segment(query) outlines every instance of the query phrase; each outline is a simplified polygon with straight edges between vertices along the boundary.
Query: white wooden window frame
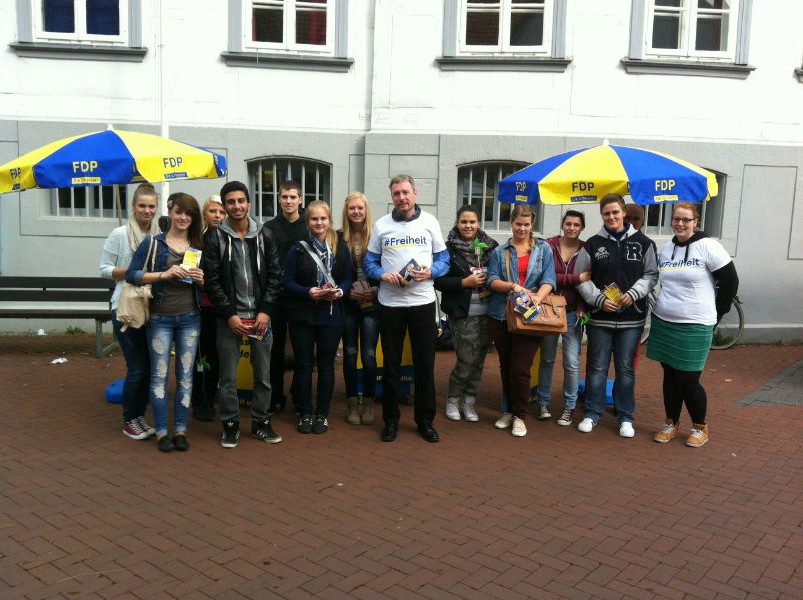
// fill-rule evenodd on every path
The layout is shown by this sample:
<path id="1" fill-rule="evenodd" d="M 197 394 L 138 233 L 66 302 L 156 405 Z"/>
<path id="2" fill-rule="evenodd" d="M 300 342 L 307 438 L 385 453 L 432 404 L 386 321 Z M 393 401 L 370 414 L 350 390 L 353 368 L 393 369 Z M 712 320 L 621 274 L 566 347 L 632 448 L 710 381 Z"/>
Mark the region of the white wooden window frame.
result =
<path id="1" fill-rule="evenodd" d="M 739 6 L 740 0 L 729 0 L 729 9 L 711 9 L 698 7 L 698 0 L 680 0 L 680 7 L 656 6 L 657 0 L 649 0 L 646 13 L 645 34 L 644 43 L 646 56 L 679 58 L 689 60 L 695 60 L 733 62 L 736 55 L 737 34 L 739 26 Z M 697 24 L 699 20 L 726 16 L 728 25 L 726 50 L 720 51 L 695 50 L 696 42 Z M 655 19 L 656 15 L 677 15 L 679 23 L 679 48 L 675 49 L 665 48 L 652 48 L 652 42 Z"/>
<path id="2" fill-rule="evenodd" d="M 326 4 L 296 0 L 244 0 L 242 4 L 242 49 L 256 51 L 263 50 L 293 54 L 308 55 L 335 56 L 335 43 L 338 3 L 334 0 L 326 0 Z M 252 37 L 253 27 L 253 13 L 255 8 L 271 8 L 283 11 L 283 43 L 253 41 Z M 326 45 L 296 43 L 295 38 L 297 11 L 322 10 L 326 15 Z"/>
<path id="3" fill-rule="evenodd" d="M 73 0 L 75 25 L 75 32 L 53 32 L 45 30 L 43 4 L 44 0 L 32 0 L 32 14 L 33 36 L 34 41 L 41 42 L 77 43 L 81 44 L 125 46 L 129 44 L 128 20 L 129 14 L 129 0 L 118 0 L 119 22 L 119 35 L 100 35 L 87 33 L 87 23 L 86 2 L 82 0 Z"/>
<path id="4" fill-rule="evenodd" d="M 477 55 L 502 56 L 524 54 L 534 56 L 551 56 L 552 50 L 553 11 L 554 0 L 533 0 L 524 4 L 515 3 L 511 0 L 489 0 L 480 4 L 471 3 L 467 0 L 459 0 L 458 55 L 464 55 L 473 56 Z M 540 9 L 543 14 L 542 44 L 538 45 L 526 46 L 510 44 L 510 30 L 513 12 L 532 12 Z M 467 23 L 469 13 L 499 13 L 499 37 L 496 45 L 470 45 L 467 41 Z"/>

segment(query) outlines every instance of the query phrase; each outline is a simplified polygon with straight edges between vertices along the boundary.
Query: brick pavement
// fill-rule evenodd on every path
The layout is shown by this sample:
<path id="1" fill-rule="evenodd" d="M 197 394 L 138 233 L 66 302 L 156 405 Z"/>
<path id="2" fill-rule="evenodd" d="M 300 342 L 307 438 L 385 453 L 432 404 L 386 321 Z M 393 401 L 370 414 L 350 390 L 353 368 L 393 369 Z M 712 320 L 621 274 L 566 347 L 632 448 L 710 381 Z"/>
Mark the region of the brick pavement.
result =
<path id="1" fill-rule="evenodd" d="M 162 455 L 152 442 L 134 442 L 121 435 L 119 407 L 103 402 L 104 385 L 124 374 L 121 356 L 94 359 L 87 339 L 0 337 L 0 386 L 5 417 L 0 512 L 0 597 L 5 598 L 429 598 L 612 598 L 803 598 L 803 414 L 797 401 L 784 406 L 737 406 L 748 396 L 803 359 L 803 347 L 752 346 L 711 353 L 703 380 L 708 392 L 711 442 L 702 449 L 686 448 L 679 439 L 662 446 L 651 441 L 650 432 L 662 422 L 659 367 L 644 357 L 638 368 L 636 438 L 621 440 L 609 414 L 591 435 L 529 419 L 529 436 L 520 440 L 493 428 L 499 402 L 498 362 L 489 355 L 480 397 L 480 423 L 436 421 L 443 442 L 430 446 L 414 434 L 410 407 L 403 408 L 402 431 L 393 445 L 378 442 L 380 426 L 347 426 L 342 393 L 335 402 L 329 434 L 301 437 L 287 412 L 274 419 L 285 442 L 271 446 L 246 437 L 233 452 L 218 447 L 219 424 L 189 422 L 190 452 Z M 442 400 L 453 354 L 438 353 L 438 396 Z M 787 399 L 803 397 L 799 381 L 785 379 Z M 63 353 L 68 363 L 49 363 Z"/>

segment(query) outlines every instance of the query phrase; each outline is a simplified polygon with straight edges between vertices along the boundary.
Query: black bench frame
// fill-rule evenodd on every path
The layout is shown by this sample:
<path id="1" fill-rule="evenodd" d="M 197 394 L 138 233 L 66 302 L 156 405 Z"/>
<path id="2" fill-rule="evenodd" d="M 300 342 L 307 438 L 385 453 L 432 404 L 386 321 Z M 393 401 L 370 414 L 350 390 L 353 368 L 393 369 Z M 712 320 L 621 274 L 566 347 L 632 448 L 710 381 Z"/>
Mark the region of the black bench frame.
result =
<path id="1" fill-rule="evenodd" d="M 102 325 L 111 319 L 109 303 L 115 285 L 115 281 L 98 277 L 54 277 L 32 276 L 0 276 L 0 301 L 15 304 L 0 307 L 0 318 L 90 318 L 95 320 L 95 355 L 102 358 L 117 346 L 116 341 L 104 347 Z M 86 303 L 86 306 L 69 306 L 67 305 Z M 105 310 L 100 307 L 101 303 L 106 305 Z"/>

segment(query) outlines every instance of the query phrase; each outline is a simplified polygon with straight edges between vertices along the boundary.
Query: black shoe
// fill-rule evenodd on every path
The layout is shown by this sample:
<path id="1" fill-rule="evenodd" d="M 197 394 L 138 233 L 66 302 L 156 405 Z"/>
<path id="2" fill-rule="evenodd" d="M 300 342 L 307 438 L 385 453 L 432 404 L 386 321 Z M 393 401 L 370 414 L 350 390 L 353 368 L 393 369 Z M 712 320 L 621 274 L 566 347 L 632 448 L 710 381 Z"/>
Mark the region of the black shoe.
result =
<path id="1" fill-rule="evenodd" d="M 321 415 L 315 415 L 312 431 L 315 434 L 321 434 L 325 433 L 328 429 L 328 422 L 327 418 Z"/>
<path id="2" fill-rule="evenodd" d="M 252 421 L 251 433 L 252 437 L 262 440 L 268 443 L 278 443 L 282 441 L 282 437 L 273 430 L 271 426 L 271 418 L 267 418 L 261 421 Z"/>
<path id="3" fill-rule="evenodd" d="M 298 431 L 303 434 L 308 434 L 312 432 L 313 428 L 313 420 L 311 415 L 304 415 L 299 419 L 298 426 Z"/>
<path id="4" fill-rule="evenodd" d="M 174 447 L 177 451 L 187 451 L 189 447 L 186 435 L 177 435 L 172 438 L 172 442 Z"/>
<path id="5" fill-rule="evenodd" d="M 398 431 L 398 422 L 394 421 L 387 421 L 384 426 L 381 433 L 381 440 L 384 442 L 390 442 L 395 441 Z"/>
<path id="6" fill-rule="evenodd" d="M 417 430 L 425 440 L 431 443 L 439 442 L 439 437 L 437 432 L 434 428 L 431 422 L 423 422 L 418 425 Z"/>
<path id="7" fill-rule="evenodd" d="M 223 448 L 236 448 L 238 441 L 240 432 L 239 421 L 231 420 L 223 423 L 223 432 L 220 443 Z"/>
<path id="8" fill-rule="evenodd" d="M 172 451 L 175 447 L 172 439 L 166 435 L 165 435 L 157 439 L 158 449 L 163 452 L 168 452 Z"/>

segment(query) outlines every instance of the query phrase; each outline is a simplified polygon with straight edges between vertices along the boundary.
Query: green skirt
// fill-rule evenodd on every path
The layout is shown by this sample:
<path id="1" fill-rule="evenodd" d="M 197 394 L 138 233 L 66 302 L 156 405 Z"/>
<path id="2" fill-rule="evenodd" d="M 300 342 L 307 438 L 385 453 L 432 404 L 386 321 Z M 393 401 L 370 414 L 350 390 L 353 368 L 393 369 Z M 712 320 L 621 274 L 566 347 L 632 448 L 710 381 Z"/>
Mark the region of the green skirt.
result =
<path id="1" fill-rule="evenodd" d="M 671 323 L 652 315 L 650 331 L 647 347 L 647 357 L 666 364 L 678 370 L 697 372 L 702 371 L 711 345 L 714 326 L 708 325 Z"/>

